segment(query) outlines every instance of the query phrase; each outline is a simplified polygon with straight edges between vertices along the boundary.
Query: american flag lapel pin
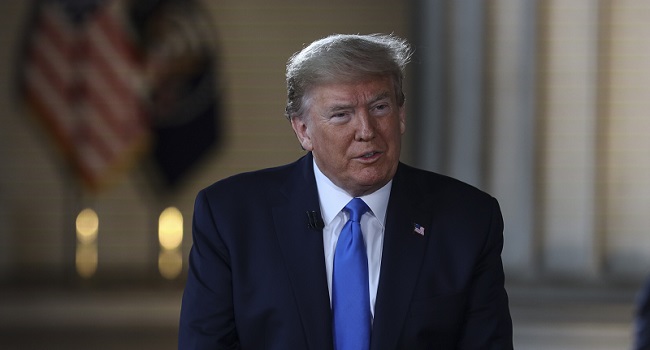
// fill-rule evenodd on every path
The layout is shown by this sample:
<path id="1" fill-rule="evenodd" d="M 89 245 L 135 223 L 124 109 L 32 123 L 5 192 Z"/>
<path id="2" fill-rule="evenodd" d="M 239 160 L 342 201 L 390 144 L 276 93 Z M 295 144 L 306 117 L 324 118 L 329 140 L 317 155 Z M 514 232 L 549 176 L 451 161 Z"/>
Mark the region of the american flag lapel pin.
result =
<path id="1" fill-rule="evenodd" d="M 424 236 L 425 232 L 425 228 L 422 226 L 416 223 L 414 225 L 414 232 L 422 236 Z"/>

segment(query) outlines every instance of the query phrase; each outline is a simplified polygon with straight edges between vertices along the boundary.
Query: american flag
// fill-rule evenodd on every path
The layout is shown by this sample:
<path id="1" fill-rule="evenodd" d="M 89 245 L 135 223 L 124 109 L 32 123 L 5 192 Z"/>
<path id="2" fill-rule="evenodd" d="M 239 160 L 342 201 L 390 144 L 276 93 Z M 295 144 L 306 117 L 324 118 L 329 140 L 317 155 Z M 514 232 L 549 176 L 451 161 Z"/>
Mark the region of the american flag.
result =
<path id="1" fill-rule="evenodd" d="M 416 223 L 415 225 L 414 223 L 414 232 L 420 235 L 424 236 L 425 230 L 425 228 L 420 225 Z"/>
<path id="2" fill-rule="evenodd" d="M 117 0 L 98 1 L 82 0 L 51 0 L 38 2 L 24 64 L 24 86 L 27 100 L 61 146 L 69 160 L 86 184 L 95 189 L 106 183 L 115 171 L 127 167 L 145 147 L 149 132 L 148 122 L 142 103 L 141 63 L 134 45 L 126 28 L 122 9 L 123 1 Z"/>

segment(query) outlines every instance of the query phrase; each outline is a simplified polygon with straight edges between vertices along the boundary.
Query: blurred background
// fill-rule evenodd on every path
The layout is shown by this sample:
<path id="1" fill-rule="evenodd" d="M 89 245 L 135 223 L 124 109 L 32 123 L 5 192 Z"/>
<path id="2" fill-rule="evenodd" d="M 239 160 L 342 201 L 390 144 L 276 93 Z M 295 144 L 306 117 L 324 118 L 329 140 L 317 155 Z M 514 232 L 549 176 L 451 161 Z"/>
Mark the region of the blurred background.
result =
<path id="1" fill-rule="evenodd" d="M 235 173 L 288 163 L 303 154 L 284 115 L 285 95 L 284 68 L 288 57 L 311 41 L 332 33 L 393 33 L 409 40 L 416 50 L 406 78 L 408 121 L 402 161 L 459 178 L 493 194 L 500 201 L 506 225 L 503 257 L 518 349 L 629 349 L 632 343 L 635 297 L 650 270 L 650 117 L 650 3 L 643 0 L 418 0 L 300 1 L 116 0 L 18 1 L 0 1 L 0 331 L 2 349 L 175 349 L 178 314 L 191 240 L 193 198 L 201 188 Z"/>

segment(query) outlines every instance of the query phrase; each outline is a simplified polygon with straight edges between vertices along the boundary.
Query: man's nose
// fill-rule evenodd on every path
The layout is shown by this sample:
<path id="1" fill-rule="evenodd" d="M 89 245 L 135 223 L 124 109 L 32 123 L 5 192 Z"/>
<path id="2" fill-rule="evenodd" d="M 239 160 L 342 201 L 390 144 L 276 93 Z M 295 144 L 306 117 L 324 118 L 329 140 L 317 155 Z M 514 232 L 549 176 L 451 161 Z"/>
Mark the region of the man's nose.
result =
<path id="1" fill-rule="evenodd" d="M 375 135 L 375 121 L 367 110 L 362 110 L 357 113 L 357 126 L 356 139 L 359 141 L 367 141 L 372 139 Z"/>

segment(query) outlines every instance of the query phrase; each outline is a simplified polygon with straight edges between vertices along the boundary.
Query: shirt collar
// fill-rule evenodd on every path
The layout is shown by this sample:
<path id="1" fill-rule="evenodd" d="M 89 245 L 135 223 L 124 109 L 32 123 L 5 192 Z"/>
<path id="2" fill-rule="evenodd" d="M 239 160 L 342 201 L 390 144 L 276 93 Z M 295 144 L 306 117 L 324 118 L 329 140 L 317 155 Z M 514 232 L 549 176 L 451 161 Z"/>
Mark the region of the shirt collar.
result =
<path id="1" fill-rule="evenodd" d="M 321 211 L 325 225 L 328 225 L 353 197 L 349 195 L 346 191 L 334 184 L 328 177 L 323 174 L 314 161 L 313 166 L 318 192 Z M 392 180 L 381 188 L 370 194 L 360 197 L 369 207 L 374 215 L 383 226 L 385 222 L 386 211 L 392 185 Z"/>

